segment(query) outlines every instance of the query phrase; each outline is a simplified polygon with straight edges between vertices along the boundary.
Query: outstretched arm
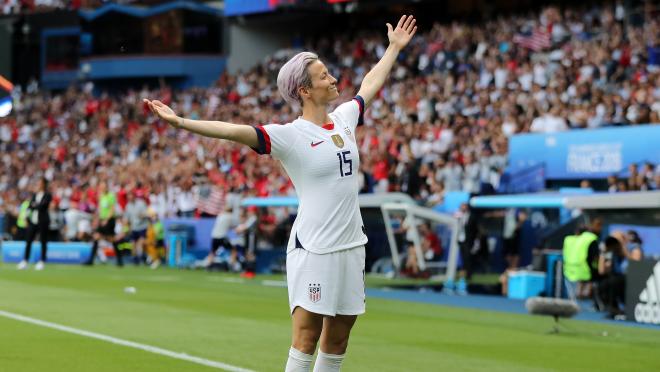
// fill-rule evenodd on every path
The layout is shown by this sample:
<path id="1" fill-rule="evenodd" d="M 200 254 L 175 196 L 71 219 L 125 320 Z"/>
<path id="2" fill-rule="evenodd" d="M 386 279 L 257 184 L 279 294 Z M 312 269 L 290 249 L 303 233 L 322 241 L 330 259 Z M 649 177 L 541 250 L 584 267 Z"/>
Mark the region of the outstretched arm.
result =
<path id="1" fill-rule="evenodd" d="M 252 126 L 235 124 L 219 121 L 206 121 L 186 119 L 176 115 L 172 109 L 163 103 L 157 100 L 149 100 L 145 99 L 144 102 L 148 104 L 152 112 L 172 126 L 190 131 L 204 136 L 228 140 L 244 144 L 253 148 L 258 148 L 258 138 L 255 130 Z"/>
<path id="2" fill-rule="evenodd" d="M 415 25 L 416 21 L 412 15 L 409 16 L 403 15 L 399 21 L 395 29 L 393 29 L 391 24 L 387 23 L 389 45 L 380 61 L 365 75 L 358 93 L 365 101 L 365 108 L 369 105 L 377 93 L 381 88 L 395 61 L 399 53 L 409 42 L 417 29 Z"/>

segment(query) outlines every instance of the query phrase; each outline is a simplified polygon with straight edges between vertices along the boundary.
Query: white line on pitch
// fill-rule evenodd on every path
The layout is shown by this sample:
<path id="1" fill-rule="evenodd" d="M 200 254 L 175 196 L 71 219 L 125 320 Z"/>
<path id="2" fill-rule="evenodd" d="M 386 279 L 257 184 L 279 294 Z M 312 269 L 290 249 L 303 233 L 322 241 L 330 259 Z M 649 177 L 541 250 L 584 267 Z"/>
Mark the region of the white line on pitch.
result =
<path id="1" fill-rule="evenodd" d="M 262 285 L 268 286 L 281 287 L 287 287 L 287 283 L 285 281 L 269 280 L 263 280 L 262 283 Z"/>
<path id="2" fill-rule="evenodd" d="M 168 350 L 157 347 L 117 338 L 97 333 L 57 324 L 5 311 L 0 310 L 0 315 L 12 319 L 58 330 L 74 334 L 92 338 L 120 345 L 134 348 L 149 352 L 195 363 L 232 372 L 254 372 L 254 371 L 224 363 L 210 360 L 178 352 Z"/>
<path id="3" fill-rule="evenodd" d="M 241 278 L 227 277 L 226 278 L 222 278 L 222 281 L 230 283 L 244 283 L 245 281 L 245 280 Z"/>

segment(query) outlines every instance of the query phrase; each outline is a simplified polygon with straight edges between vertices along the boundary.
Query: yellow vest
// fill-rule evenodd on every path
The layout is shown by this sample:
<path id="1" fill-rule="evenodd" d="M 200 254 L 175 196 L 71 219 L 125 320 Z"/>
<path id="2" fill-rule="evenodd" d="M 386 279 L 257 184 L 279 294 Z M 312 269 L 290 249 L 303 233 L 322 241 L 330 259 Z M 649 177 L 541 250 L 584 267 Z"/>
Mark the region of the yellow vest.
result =
<path id="1" fill-rule="evenodd" d="M 17 226 L 20 228 L 26 228 L 27 224 L 28 210 L 30 202 L 27 200 L 21 203 L 19 213 L 17 219 Z"/>
<path id="2" fill-rule="evenodd" d="M 563 249 L 563 267 L 564 275 L 568 280 L 573 282 L 580 281 L 587 281 L 591 280 L 591 273 L 590 266 L 587 260 L 589 248 L 592 242 L 597 240 L 599 238 L 594 234 L 587 231 L 578 236 L 569 236 L 565 238 Z"/>

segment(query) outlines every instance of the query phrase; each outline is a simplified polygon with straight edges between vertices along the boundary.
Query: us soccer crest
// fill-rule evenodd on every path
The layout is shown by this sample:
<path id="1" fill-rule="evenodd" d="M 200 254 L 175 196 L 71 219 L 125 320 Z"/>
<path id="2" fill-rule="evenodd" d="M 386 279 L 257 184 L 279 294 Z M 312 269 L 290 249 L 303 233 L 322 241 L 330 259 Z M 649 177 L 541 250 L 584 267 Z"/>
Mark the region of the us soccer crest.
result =
<path id="1" fill-rule="evenodd" d="M 347 136 L 351 137 L 351 132 L 349 128 L 347 127 L 345 127 L 344 130 Z"/>
<path id="2" fill-rule="evenodd" d="M 344 131 L 346 135 L 351 141 L 355 143 L 356 141 L 352 134 L 350 129 L 347 126 L 346 128 L 345 126 Z"/>
<path id="3" fill-rule="evenodd" d="M 319 284 L 309 284 L 309 297 L 311 302 L 315 303 L 321 300 L 321 285 Z"/>
<path id="4" fill-rule="evenodd" d="M 344 146 L 344 142 L 340 135 L 334 134 L 336 135 L 332 135 L 331 137 L 335 145 L 339 148 L 343 148 Z"/>

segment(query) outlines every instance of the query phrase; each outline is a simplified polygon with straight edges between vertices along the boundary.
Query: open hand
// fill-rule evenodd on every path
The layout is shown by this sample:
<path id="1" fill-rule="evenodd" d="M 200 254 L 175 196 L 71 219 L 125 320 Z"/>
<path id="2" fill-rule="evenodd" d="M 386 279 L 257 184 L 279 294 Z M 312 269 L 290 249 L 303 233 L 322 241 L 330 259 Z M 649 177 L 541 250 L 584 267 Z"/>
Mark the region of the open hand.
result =
<path id="1" fill-rule="evenodd" d="M 403 49 L 408 43 L 416 32 L 417 28 L 415 25 L 416 21 L 412 15 L 409 16 L 403 15 L 394 29 L 390 23 L 386 24 L 388 31 L 388 37 L 390 44 L 399 48 L 399 49 Z"/>
<path id="2" fill-rule="evenodd" d="M 160 118 L 165 121 L 169 124 L 175 127 L 179 126 L 181 120 L 170 107 L 158 100 L 152 100 L 144 99 L 143 101 L 148 105 L 152 112 Z"/>

